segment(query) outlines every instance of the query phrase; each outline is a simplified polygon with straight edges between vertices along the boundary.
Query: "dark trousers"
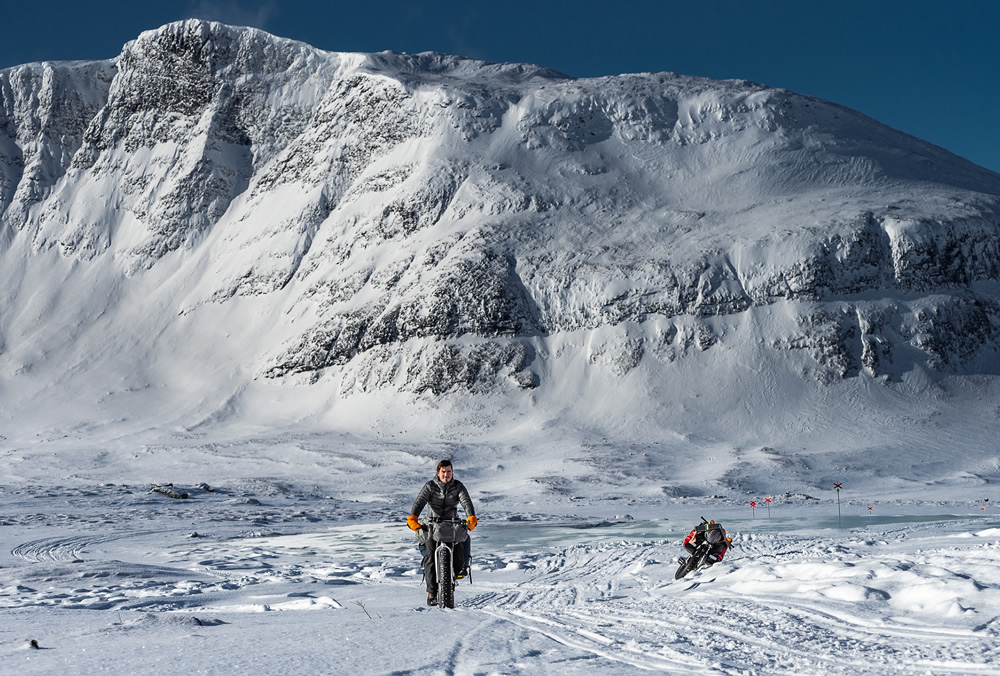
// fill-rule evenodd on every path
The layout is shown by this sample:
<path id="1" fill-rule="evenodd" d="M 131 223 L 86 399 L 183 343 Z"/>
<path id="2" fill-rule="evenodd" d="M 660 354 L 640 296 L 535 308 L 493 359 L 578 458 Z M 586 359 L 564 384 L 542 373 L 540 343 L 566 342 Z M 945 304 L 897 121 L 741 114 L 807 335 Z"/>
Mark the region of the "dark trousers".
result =
<path id="1" fill-rule="evenodd" d="M 422 562 L 426 587 L 427 592 L 433 594 L 437 593 L 437 574 L 435 560 L 435 554 L 438 543 L 436 540 L 430 539 L 426 542 L 425 551 Z M 460 543 L 452 543 L 453 557 L 453 565 L 455 571 L 460 570 L 468 565 L 467 556 L 469 542 L 467 538 L 466 542 Z"/>
<path id="2" fill-rule="evenodd" d="M 709 565 L 714 564 L 718 558 L 719 554 L 724 552 L 726 548 L 719 544 L 715 544 L 710 547 L 710 554 L 715 555 L 716 559 L 709 559 L 705 562 Z M 695 552 L 697 548 L 691 541 L 683 545 L 686 550 L 691 554 Z"/>

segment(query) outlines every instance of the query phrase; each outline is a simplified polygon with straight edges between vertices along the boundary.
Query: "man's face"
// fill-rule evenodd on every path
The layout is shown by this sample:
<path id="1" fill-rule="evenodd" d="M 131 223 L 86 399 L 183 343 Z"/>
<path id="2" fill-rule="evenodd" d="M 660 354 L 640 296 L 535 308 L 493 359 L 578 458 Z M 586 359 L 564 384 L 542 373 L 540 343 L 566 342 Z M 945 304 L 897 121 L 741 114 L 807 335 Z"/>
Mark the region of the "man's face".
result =
<path id="1" fill-rule="evenodd" d="M 444 466 L 446 467 L 441 467 L 438 471 L 438 477 L 442 482 L 446 483 L 452 480 L 453 476 L 453 467 L 449 466 Z"/>

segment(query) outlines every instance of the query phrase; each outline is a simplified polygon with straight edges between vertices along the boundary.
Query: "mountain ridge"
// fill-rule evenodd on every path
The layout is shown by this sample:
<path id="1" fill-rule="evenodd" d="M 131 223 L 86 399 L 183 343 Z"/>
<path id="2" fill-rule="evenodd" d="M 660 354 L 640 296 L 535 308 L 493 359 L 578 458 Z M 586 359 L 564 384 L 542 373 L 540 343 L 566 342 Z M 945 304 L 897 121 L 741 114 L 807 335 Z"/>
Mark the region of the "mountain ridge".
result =
<path id="1" fill-rule="evenodd" d="M 229 416 L 254 387 L 323 392 L 324 405 L 382 392 L 426 404 L 447 396 L 497 397 L 556 418 L 568 406 L 566 385 L 598 379 L 618 393 L 638 370 L 648 382 L 676 376 L 680 363 L 703 363 L 711 375 L 744 366 L 821 387 L 849 379 L 933 383 L 950 376 L 996 375 L 1000 326 L 1000 176 L 838 105 L 741 80 L 720 82 L 667 73 L 574 79 L 536 65 L 496 64 L 438 54 L 338 54 L 251 29 L 191 20 L 143 33 L 112 61 L 43 63 L 0 70 L 0 236 L 4 291 L 0 296 L 0 363 L 10 384 L 35 378 L 38 398 L 71 380 L 80 387 L 129 392 L 163 389 L 198 393 L 178 420 Z M 659 411 L 654 417 L 667 427 L 690 413 Z M 660 406 L 648 400 L 633 415 Z M 705 387 L 685 376 L 684 387 Z"/>

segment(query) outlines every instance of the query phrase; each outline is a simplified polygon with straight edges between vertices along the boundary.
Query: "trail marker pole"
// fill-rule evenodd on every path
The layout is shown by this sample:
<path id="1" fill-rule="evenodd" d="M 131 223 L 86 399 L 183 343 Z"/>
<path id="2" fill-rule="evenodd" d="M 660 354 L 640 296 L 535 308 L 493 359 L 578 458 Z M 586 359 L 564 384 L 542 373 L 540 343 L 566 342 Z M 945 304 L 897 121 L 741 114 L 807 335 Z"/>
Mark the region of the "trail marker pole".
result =
<path id="1" fill-rule="evenodd" d="M 842 527 L 841 524 L 841 509 L 840 492 L 843 487 L 841 483 L 836 483 L 835 481 L 834 486 L 837 492 L 838 506 L 838 528 Z"/>
<path id="2" fill-rule="evenodd" d="M 757 505 L 757 501 L 752 501 L 751 500 L 750 505 L 752 509 L 753 518 L 755 518 L 755 509 Z"/>
<path id="3" fill-rule="evenodd" d="M 765 503 L 767 506 L 768 513 L 768 517 L 769 519 L 771 515 L 770 512 L 770 503 L 772 502 L 772 498 L 770 497 L 766 497 L 765 499 Z"/>

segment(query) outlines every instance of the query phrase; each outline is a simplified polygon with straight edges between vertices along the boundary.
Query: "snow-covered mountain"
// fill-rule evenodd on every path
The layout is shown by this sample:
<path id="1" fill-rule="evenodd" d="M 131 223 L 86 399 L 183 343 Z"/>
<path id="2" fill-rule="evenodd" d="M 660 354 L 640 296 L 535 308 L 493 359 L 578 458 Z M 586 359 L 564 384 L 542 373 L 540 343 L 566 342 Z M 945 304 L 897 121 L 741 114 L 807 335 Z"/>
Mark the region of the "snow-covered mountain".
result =
<path id="1" fill-rule="evenodd" d="M 759 673 L 778 674 L 993 673 L 1000 658 L 1000 537 L 994 488 L 1000 478 L 1000 176 L 837 105 L 752 83 L 649 73 L 579 81 L 532 65 L 492 64 L 439 54 L 335 54 L 245 28 L 189 20 L 143 34 L 111 61 L 31 64 L 0 71 L 0 601 L 5 620 L 0 660 L 24 673 L 162 672 L 165 655 L 179 671 L 330 673 L 330 664 L 358 673 Z M 427 608 L 415 540 L 404 524 L 414 496 L 445 454 L 473 495 L 478 516 L 470 575 L 458 589 L 459 615 Z M 734 545 L 719 564 L 674 581 L 681 540 L 702 515 L 725 522 Z M 416 623 L 436 638 L 410 650 L 390 650 Z"/>
<path id="2" fill-rule="evenodd" d="M 996 413 L 982 398 L 1000 369 L 1000 176 L 839 105 L 744 81 L 715 81 L 666 73 L 577 80 L 533 65 L 488 63 L 438 54 L 343 54 L 326 52 L 253 29 L 190 20 L 142 34 L 111 61 L 35 63 L 0 71 L 0 399 L 8 418 L 30 429 L 88 430 L 112 423 L 142 429 L 230 420 L 311 420 L 368 430 L 499 430 L 567 423 L 625 437 L 697 432 L 709 439 L 773 441 L 840 425 L 823 417 L 832 405 L 863 446 L 906 429 L 919 438 L 945 399 L 970 415 Z"/>

